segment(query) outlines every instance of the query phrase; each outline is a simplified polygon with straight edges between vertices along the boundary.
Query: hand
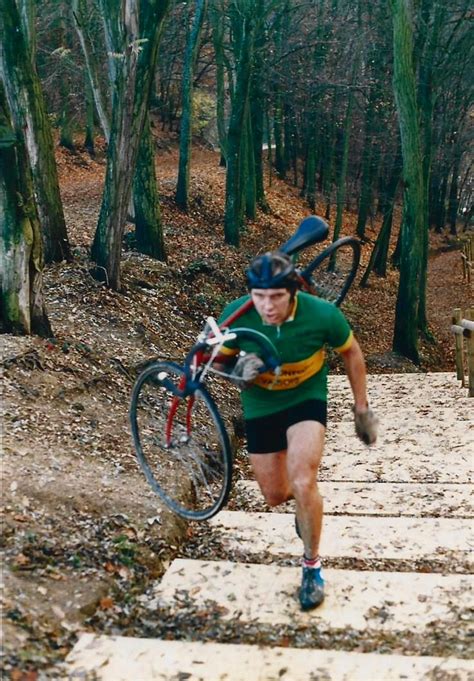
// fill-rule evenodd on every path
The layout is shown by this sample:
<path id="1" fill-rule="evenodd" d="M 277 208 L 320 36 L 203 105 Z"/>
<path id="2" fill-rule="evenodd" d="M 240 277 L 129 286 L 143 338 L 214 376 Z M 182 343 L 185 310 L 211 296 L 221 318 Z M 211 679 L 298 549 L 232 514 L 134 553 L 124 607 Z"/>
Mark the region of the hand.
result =
<path id="1" fill-rule="evenodd" d="M 358 411 L 353 407 L 354 414 L 355 430 L 358 438 L 367 445 L 375 444 L 377 438 L 378 424 L 379 423 L 378 419 L 372 410 L 368 408 L 364 411 Z"/>
<path id="2" fill-rule="evenodd" d="M 239 388 L 244 389 L 248 387 L 258 375 L 260 369 L 264 368 L 264 362 L 254 353 L 249 353 L 240 357 L 237 361 L 230 376 L 231 379 Z"/>

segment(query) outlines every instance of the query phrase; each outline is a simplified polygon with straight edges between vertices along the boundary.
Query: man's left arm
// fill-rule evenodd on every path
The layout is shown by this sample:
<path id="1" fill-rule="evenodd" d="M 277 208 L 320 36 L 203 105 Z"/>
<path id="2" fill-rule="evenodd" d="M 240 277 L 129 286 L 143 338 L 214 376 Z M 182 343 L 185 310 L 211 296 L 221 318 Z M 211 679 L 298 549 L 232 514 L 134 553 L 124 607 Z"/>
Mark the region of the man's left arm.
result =
<path id="1" fill-rule="evenodd" d="M 351 386 L 354 398 L 354 407 L 355 411 L 367 411 L 368 405 L 366 379 L 366 369 L 364 357 L 358 341 L 352 337 L 352 342 L 348 349 L 341 352 L 340 354 L 343 360 L 348 378 Z"/>
<path id="2" fill-rule="evenodd" d="M 367 395 L 366 372 L 365 360 L 359 344 L 355 338 L 352 338 L 352 342 L 348 348 L 340 353 L 343 360 L 354 398 L 354 408 L 353 406 L 356 434 L 367 445 L 375 443 L 377 436 L 378 419 L 369 407 Z"/>

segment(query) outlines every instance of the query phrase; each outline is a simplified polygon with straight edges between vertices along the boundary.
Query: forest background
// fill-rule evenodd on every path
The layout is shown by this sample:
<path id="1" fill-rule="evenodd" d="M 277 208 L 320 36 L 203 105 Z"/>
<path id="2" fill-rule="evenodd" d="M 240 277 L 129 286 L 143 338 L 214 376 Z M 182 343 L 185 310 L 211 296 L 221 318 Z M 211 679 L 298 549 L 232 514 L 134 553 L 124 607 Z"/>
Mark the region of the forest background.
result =
<path id="1" fill-rule="evenodd" d="M 430 337 L 425 306 L 429 227 L 441 232 L 447 223 L 453 235 L 460 212 L 466 227 L 472 215 L 470 134 L 472 82 L 469 68 L 472 46 L 468 3 L 396 0 L 389 3 L 253 0 L 175 3 L 161 0 L 140 4 L 137 0 L 101 2 L 43 3 L 37 15 L 34 0 L 5 0 L 0 16 L 2 33 L 1 72 L 2 153 L 5 173 L 13 166 L 16 177 L 4 178 L 4 215 L 2 309 L 7 329 L 52 335 L 42 301 L 41 272 L 43 256 L 47 263 L 72 257 L 59 189 L 50 124 L 58 125 L 60 146 L 75 149 L 74 130 L 85 127 L 84 145 L 93 155 L 96 122 L 108 145 L 106 173 L 100 213 L 91 249 L 92 275 L 114 290 L 121 289 L 121 242 L 128 219 L 134 221 L 136 250 L 162 260 L 167 260 L 156 177 L 152 122 L 170 130 L 179 123 L 179 162 L 175 201 L 185 212 L 189 207 L 192 134 L 198 134 L 219 149 L 226 176 L 223 241 L 238 248 L 245 223 L 269 208 L 264 185 L 263 144 L 270 150 L 269 164 L 282 180 L 291 175 L 310 209 L 334 218 L 333 241 L 340 235 L 345 207 L 357 209 L 356 234 L 364 240 L 368 218 L 383 217 L 363 284 L 373 269 L 380 277 L 386 274 L 395 204 L 403 193 L 403 219 L 392 261 L 400 270 L 392 348 L 419 363 L 418 336 Z"/>
<path id="2" fill-rule="evenodd" d="M 157 523 L 156 502 L 143 494 L 144 481 L 136 474 L 127 423 L 127 407 L 133 379 L 145 362 L 156 356 L 181 358 L 208 313 L 217 315 L 226 301 L 245 290 L 243 271 L 251 256 L 285 241 L 306 214 L 320 214 L 330 222 L 332 239 L 354 233 L 363 241 L 362 268 L 344 309 L 364 347 L 370 371 L 453 369 L 449 324 L 453 306 L 468 308 L 471 293 L 461 279 L 460 237 L 472 227 L 472 15 L 467 1 L 223 0 L 185 2 L 122 0 L 3 0 L 0 9 L 0 245 L 4 386 L 4 498 L 7 599 L 6 666 L 19 678 L 65 656 L 79 626 L 122 628 L 140 615 L 138 596 L 176 548 L 170 537 L 178 531 L 162 509 Z"/>

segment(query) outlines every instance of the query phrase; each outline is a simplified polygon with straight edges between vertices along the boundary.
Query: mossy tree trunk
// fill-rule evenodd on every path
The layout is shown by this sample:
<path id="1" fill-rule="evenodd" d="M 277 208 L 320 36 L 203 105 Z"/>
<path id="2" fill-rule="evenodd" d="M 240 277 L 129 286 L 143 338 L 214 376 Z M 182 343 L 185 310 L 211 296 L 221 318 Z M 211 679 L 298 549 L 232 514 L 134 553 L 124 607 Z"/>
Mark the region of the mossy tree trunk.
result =
<path id="1" fill-rule="evenodd" d="M 386 277 L 388 255 L 393 219 L 393 210 L 398 187 L 401 175 L 401 152 L 396 157 L 392 170 L 390 179 L 387 186 L 387 194 L 384 207 L 382 225 L 376 240 L 368 265 L 360 282 L 360 286 L 363 287 L 367 285 L 368 279 L 372 270 L 382 277 Z"/>
<path id="2" fill-rule="evenodd" d="M 26 147 L 31 169 L 34 189 L 44 244 L 44 254 L 46 262 L 58 261 L 71 259 L 70 249 L 60 194 L 52 134 L 39 78 L 35 69 L 27 39 L 22 28 L 22 24 L 15 0 L 3 0 L 0 10 L 0 76 L 3 82 L 15 129 L 24 131 Z"/>
<path id="3" fill-rule="evenodd" d="M 221 166 L 225 166 L 227 157 L 226 142 L 225 107 L 225 72 L 224 65 L 225 61 L 224 44 L 224 27 L 222 2 L 217 0 L 213 0 L 209 6 L 209 14 L 212 30 L 212 40 L 215 54 L 216 70 L 216 111 L 218 140 L 221 156 Z"/>
<path id="4" fill-rule="evenodd" d="M 236 39 L 236 68 L 235 89 L 232 101 L 227 141 L 227 161 L 224 233 L 226 243 L 237 246 L 240 242 L 240 234 L 243 223 L 245 184 L 242 180 L 242 171 L 241 166 L 243 162 L 242 154 L 243 144 L 242 137 L 245 132 L 245 119 L 247 115 L 250 80 L 253 56 L 254 27 L 253 4 L 252 0 L 234 0 L 232 4 L 233 14 L 233 28 Z"/>
<path id="5" fill-rule="evenodd" d="M 92 248 L 92 255 L 96 263 L 95 276 L 114 289 L 120 289 L 120 262 L 122 238 L 127 216 L 138 152 L 148 108 L 156 61 L 161 25 L 170 0 L 156 0 L 141 4 L 140 14 L 138 0 L 125 0 L 123 27 L 124 47 L 114 100 L 111 133 L 108 152 L 105 184 L 99 220 Z"/>
<path id="6" fill-rule="evenodd" d="M 75 125 L 75 109 L 74 105 L 76 96 L 75 90 L 72 84 L 71 75 L 77 67 L 74 60 L 71 59 L 72 45 L 69 22 L 68 9 L 65 5 L 61 4 L 59 11 L 59 32 L 61 47 L 58 55 L 60 72 L 60 80 L 59 91 L 61 103 L 61 107 L 59 119 L 59 146 L 63 147 L 74 153 L 75 151 L 74 135 Z"/>
<path id="7" fill-rule="evenodd" d="M 245 217 L 253 221 L 256 217 L 257 208 L 256 195 L 256 182 L 255 161 L 253 139 L 252 121 L 250 113 L 250 104 L 246 115 L 245 132 L 243 138 L 243 147 L 242 152 L 243 156 L 246 160 L 246 164 L 242 164 L 242 182 L 245 182 Z"/>
<path id="8" fill-rule="evenodd" d="M 365 132 L 364 145 L 362 155 L 362 174 L 356 234 L 362 239 L 365 237 L 365 229 L 372 201 L 372 197 L 374 170 L 374 157 L 376 109 L 376 89 L 373 85 L 370 90 L 365 118 Z"/>
<path id="9" fill-rule="evenodd" d="M 391 0 L 393 27 L 394 73 L 393 79 L 394 91 L 399 120 L 403 163 L 404 198 L 403 217 L 400 240 L 400 276 L 396 307 L 393 349 L 416 363 L 419 363 L 418 332 L 419 300 L 423 261 L 423 231 L 426 227 L 424 219 L 424 185 L 421 135 L 417 103 L 416 82 L 413 58 L 413 19 L 409 0 Z"/>
<path id="10" fill-rule="evenodd" d="M 86 111 L 85 122 L 85 129 L 84 146 L 92 158 L 95 156 L 95 123 L 94 108 L 93 93 L 88 76 L 86 74 L 85 91 L 85 107 Z"/>
<path id="11" fill-rule="evenodd" d="M 188 209 L 189 197 L 189 181 L 191 161 L 191 149 L 193 106 L 193 79 L 195 63 L 198 51 L 202 25 L 207 5 L 206 0 L 195 0 L 194 7 L 194 15 L 191 29 L 188 29 L 182 79 L 182 90 L 181 107 L 182 111 L 180 129 L 180 141 L 179 154 L 178 177 L 175 198 L 177 205 L 186 210 Z M 190 12 L 193 5 L 190 4 Z"/>
<path id="12" fill-rule="evenodd" d="M 435 97 L 434 93 L 435 85 L 436 60 L 440 51 L 440 35 L 445 23 L 448 8 L 447 3 L 442 1 L 422 0 L 421 5 L 419 26 L 420 46 L 418 84 L 418 105 L 420 113 L 424 188 L 424 223 L 422 261 L 420 277 L 420 291 L 418 315 L 418 329 L 431 339 L 428 327 L 426 304 L 426 296 L 429 238 L 429 194 L 433 147 L 433 120 Z"/>
<path id="13" fill-rule="evenodd" d="M 348 165 L 352 117 L 355 99 L 355 88 L 353 87 L 358 69 L 358 58 L 354 58 L 351 80 L 351 85 L 349 91 L 344 123 L 342 154 L 340 165 L 337 188 L 336 209 L 336 217 L 333 235 L 333 241 L 338 240 L 342 226 L 344 209 L 346 197 L 346 185 Z"/>
<path id="14" fill-rule="evenodd" d="M 255 36 L 255 46 L 249 98 L 251 130 L 252 131 L 251 140 L 253 152 L 255 195 L 256 204 L 265 212 L 270 209 L 265 195 L 263 153 L 264 120 L 266 107 L 265 95 L 263 87 L 264 81 L 263 71 L 264 65 L 263 51 L 265 42 L 264 21 L 265 4 L 263 0 L 257 0 L 255 4 L 257 21 Z"/>
<path id="15" fill-rule="evenodd" d="M 166 261 L 166 251 L 162 226 L 161 212 L 157 184 L 155 166 L 155 148 L 154 141 L 151 131 L 149 115 L 147 110 L 140 144 L 133 184 L 135 223 L 137 250 L 159 260 Z"/>
<path id="16" fill-rule="evenodd" d="M 2 84 L 0 83 L 0 275 L 0 297 L 1 331 L 17 334 L 27 334 L 36 333 L 45 337 L 53 336 L 44 305 L 42 272 L 43 266 L 43 247 L 39 220 L 34 199 L 32 183 L 28 159 L 21 129 L 15 132 L 12 127 L 10 113 Z"/>

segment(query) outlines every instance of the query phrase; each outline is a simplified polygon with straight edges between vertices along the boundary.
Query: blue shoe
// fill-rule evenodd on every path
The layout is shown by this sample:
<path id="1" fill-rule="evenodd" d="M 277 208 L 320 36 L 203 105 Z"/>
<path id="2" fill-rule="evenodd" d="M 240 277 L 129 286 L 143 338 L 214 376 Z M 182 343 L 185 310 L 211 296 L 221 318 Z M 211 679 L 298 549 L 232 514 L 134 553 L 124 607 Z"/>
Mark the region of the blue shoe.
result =
<path id="1" fill-rule="evenodd" d="M 321 568 L 303 567 L 302 574 L 302 582 L 299 593 L 299 599 L 302 611 L 306 611 L 317 607 L 324 601 L 324 581 L 321 575 Z"/>

